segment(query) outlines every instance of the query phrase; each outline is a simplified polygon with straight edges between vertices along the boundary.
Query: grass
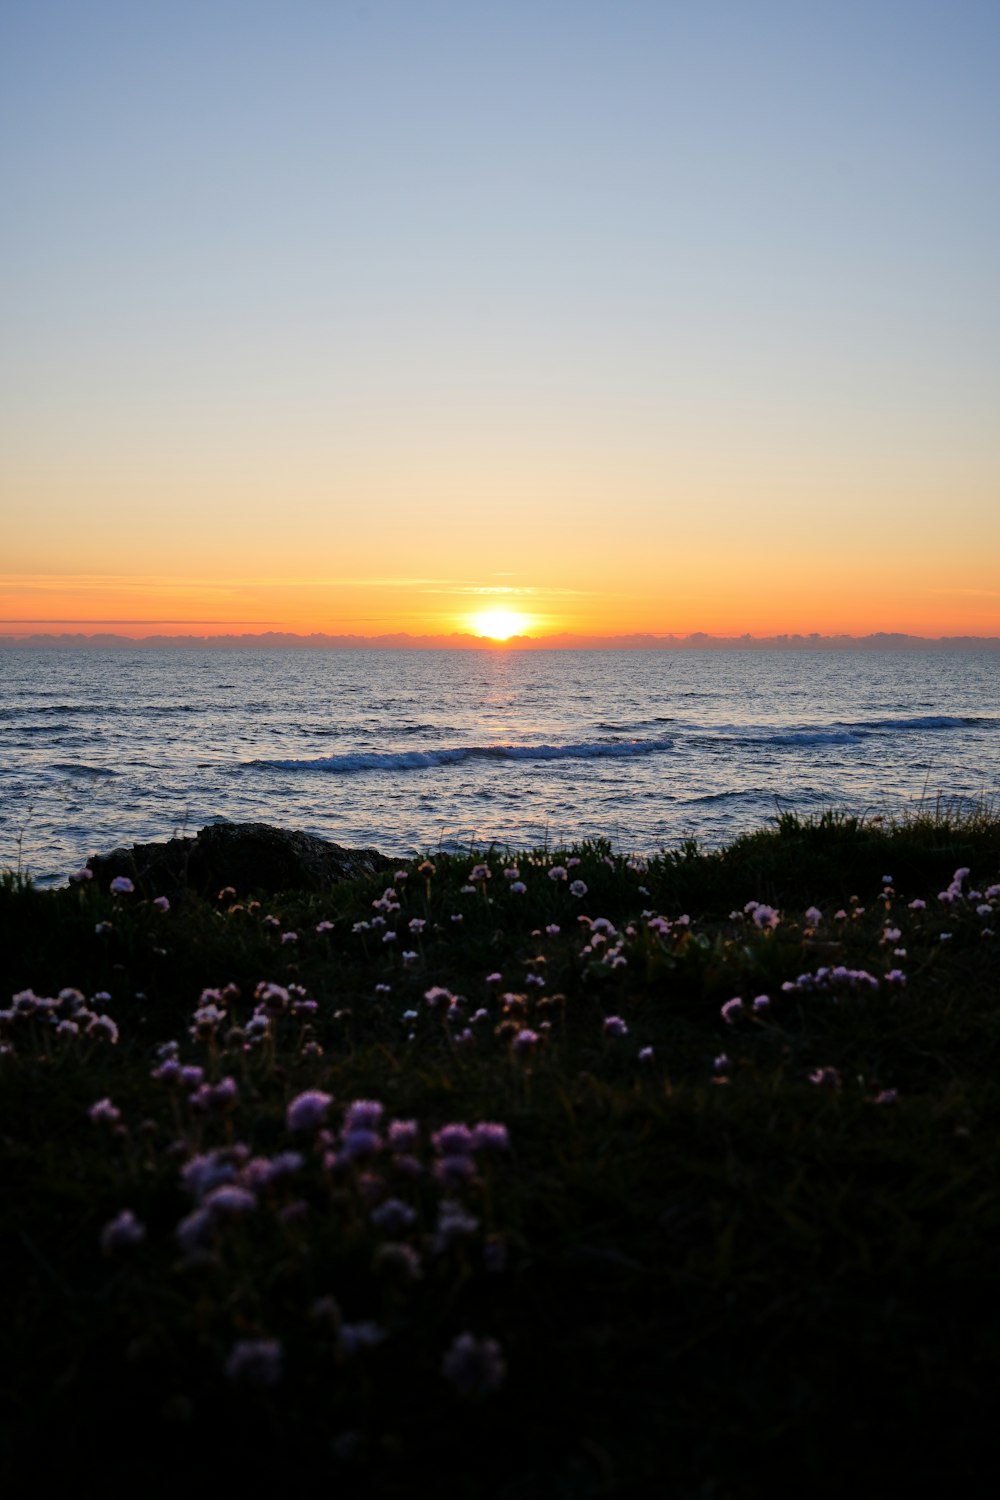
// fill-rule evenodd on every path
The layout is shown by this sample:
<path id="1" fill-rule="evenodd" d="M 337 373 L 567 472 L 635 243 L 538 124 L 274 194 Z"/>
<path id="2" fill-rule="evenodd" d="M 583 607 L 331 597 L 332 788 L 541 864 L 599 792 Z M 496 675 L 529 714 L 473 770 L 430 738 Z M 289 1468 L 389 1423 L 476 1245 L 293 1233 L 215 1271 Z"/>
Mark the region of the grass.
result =
<path id="1" fill-rule="evenodd" d="M 938 811 L 900 824 L 829 815 L 812 822 L 789 817 L 716 853 L 689 846 L 642 863 L 595 842 L 570 850 L 414 861 L 394 880 L 353 881 L 319 896 L 187 898 L 159 911 L 155 891 L 38 890 L 14 874 L 0 883 L 2 1227 L 6 1273 L 0 1470 L 12 1494 L 71 1464 L 76 1492 L 168 1494 L 225 1478 L 311 1495 L 319 1482 L 347 1495 L 409 1496 L 420 1474 L 448 1497 L 757 1496 L 782 1482 L 823 1494 L 942 1484 L 988 1493 L 1000 1333 L 993 1297 L 1000 1232 L 997 911 L 1000 906 L 1000 818 Z M 456 1153 L 437 1132 L 452 1122 L 504 1124 L 509 1145 Z M 345 1110 L 356 1099 L 383 1105 L 376 1141 L 344 1136 Z M 330 1097 L 323 1122 L 291 1130 L 288 1105 L 310 1090 Z M 390 1150 L 391 1121 L 418 1123 L 415 1148 Z M 169 1044 L 205 1077 L 170 1081 Z M 206 987 L 222 1017 L 193 1018 Z M 206 1172 L 244 1197 L 214 1196 Z"/>

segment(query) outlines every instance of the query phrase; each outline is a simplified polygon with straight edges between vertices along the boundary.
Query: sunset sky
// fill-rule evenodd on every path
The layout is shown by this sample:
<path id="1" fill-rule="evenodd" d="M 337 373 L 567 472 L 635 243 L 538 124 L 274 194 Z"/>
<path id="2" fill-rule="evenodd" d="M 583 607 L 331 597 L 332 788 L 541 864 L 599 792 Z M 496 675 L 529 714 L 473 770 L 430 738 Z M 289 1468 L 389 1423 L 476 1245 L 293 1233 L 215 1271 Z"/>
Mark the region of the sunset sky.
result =
<path id="1" fill-rule="evenodd" d="M 483 631 L 483 613 L 503 609 L 527 632 L 869 632 L 1000 635 L 1000 4 L 986 0 L 293 0 L 7 0 L 0 8 L 0 329 L 0 632 L 119 629 L 130 634 L 284 630 L 350 633 Z"/>

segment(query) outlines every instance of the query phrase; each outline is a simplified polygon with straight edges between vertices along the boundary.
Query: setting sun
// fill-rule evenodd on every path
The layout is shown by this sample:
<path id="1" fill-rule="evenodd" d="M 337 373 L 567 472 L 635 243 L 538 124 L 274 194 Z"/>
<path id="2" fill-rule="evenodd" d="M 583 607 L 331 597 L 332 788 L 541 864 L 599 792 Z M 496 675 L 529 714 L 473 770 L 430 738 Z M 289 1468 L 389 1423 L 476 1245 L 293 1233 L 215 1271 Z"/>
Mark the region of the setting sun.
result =
<path id="1" fill-rule="evenodd" d="M 475 634 L 500 641 L 506 640 L 516 635 L 525 635 L 530 623 L 528 617 L 519 612 L 507 609 L 494 609 L 478 613 L 472 617 L 471 623 Z"/>

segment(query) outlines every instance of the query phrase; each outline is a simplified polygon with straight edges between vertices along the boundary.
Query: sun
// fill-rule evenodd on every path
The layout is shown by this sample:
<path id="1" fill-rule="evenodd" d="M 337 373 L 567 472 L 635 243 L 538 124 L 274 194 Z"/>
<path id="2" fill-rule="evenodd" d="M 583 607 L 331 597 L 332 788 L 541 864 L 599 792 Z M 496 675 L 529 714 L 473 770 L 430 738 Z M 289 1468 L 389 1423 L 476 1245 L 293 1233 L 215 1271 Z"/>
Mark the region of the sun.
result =
<path id="1" fill-rule="evenodd" d="M 506 609 L 492 609 L 475 614 L 471 619 L 471 625 L 475 634 L 499 641 L 504 641 L 516 635 L 525 634 L 530 622 L 527 616 L 517 611 Z"/>

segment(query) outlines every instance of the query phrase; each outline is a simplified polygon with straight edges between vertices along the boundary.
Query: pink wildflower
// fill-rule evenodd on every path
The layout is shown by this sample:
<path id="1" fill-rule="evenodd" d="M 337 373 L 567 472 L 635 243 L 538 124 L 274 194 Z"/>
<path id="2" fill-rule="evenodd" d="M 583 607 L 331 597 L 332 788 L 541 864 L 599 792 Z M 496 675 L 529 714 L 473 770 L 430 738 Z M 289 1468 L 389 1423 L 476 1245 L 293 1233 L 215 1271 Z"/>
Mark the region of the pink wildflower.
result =
<path id="1" fill-rule="evenodd" d="M 286 1114 L 286 1126 L 292 1132 L 316 1130 L 324 1122 L 333 1096 L 318 1090 L 307 1090 L 298 1096 L 289 1103 Z"/>
<path id="2" fill-rule="evenodd" d="M 130 1209 L 124 1209 L 103 1227 L 100 1237 L 101 1247 L 105 1254 L 111 1254 L 116 1251 L 129 1248 L 139 1243 L 145 1238 L 146 1230 Z"/>
<path id="3" fill-rule="evenodd" d="M 228 1378 L 235 1383 L 262 1389 L 273 1387 L 281 1378 L 283 1354 L 282 1345 L 278 1340 L 267 1338 L 252 1338 L 237 1341 L 230 1353 L 225 1366 L 225 1372 Z"/>
<path id="4" fill-rule="evenodd" d="M 112 1104 L 110 1098 L 105 1097 L 92 1105 L 88 1111 L 88 1117 L 92 1123 L 97 1123 L 114 1125 L 118 1123 L 121 1117 L 119 1109 Z"/>

